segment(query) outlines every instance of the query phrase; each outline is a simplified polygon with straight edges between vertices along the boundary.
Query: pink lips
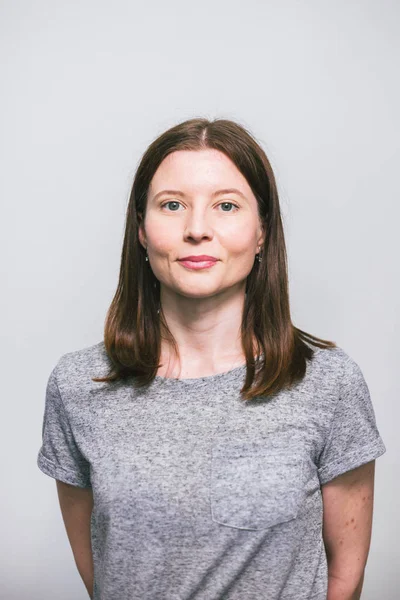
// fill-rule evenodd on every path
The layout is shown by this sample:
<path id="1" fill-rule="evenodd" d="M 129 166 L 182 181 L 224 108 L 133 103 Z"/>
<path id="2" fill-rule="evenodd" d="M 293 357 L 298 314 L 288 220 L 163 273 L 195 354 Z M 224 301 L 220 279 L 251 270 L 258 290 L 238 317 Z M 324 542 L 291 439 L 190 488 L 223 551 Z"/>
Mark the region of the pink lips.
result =
<path id="1" fill-rule="evenodd" d="M 206 255 L 190 255 L 192 256 L 188 256 L 181 258 L 183 259 L 179 259 L 180 261 L 201 262 L 206 262 L 214 261 L 218 260 L 214 257 Z"/>
<path id="2" fill-rule="evenodd" d="M 192 270 L 197 270 L 209 268 L 215 266 L 218 260 L 214 257 L 206 255 L 199 255 L 195 256 L 189 256 L 179 260 L 179 262 L 185 267 Z"/>

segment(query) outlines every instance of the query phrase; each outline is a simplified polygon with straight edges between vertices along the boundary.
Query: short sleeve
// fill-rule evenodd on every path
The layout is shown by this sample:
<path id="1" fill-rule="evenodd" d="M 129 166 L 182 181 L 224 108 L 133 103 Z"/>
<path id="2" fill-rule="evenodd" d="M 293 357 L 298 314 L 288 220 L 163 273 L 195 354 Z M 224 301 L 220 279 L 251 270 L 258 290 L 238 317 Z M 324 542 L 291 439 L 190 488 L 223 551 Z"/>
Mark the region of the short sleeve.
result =
<path id="1" fill-rule="evenodd" d="M 75 441 L 65 409 L 57 382 L 56 372 L 58 364 L 55 366 L 50 375 L 47 382 L 44 413 L 42 429 L 42 444 L 37 457 L 37 465 L 42 472 L 58 480 L 80 487 L 91 487 L 90 478 L 90 467 L 88 462 L 82 455 Z"/>
<path id="2" fill-rule="evenodd" d="M 343 473 L 358 467 L 377 458 L 386 452 L 386 448 L 377 428 L 375 415 L 368 387 L 360 367 L 353 358 L 349 357 L 343 367 L 338 400 L 333 416 L 327 440 L 319 457 L 317 466 L 320 483 L 322 485 Z"/>

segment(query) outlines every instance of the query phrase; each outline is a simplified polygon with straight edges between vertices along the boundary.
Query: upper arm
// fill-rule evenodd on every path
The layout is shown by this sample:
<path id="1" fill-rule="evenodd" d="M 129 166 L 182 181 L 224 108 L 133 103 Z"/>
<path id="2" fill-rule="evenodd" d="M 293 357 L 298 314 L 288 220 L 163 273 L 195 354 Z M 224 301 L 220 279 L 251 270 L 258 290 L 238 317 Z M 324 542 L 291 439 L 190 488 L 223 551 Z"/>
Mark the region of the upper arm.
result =
<path id="1" fill-rule="evenodd" d="M 80 572 L 84 571 L 86 572 L 92 568 L 91 527 L 91 518 L 93 506 L 93 496 L 91 488 L 83 488 L 75 486 L 56 480 L 58 496 L 63 519 L 71 547 L 74 555 L 75 561 Z"/>
<path id="2" fill-rule="evenodd" d="M 340 578 L 344 577 L 348 580 L 358 581 L 363 575 L 369 551 L 372 527 L 374 488 L 375 460 L 374 460 L 342 474 L 321 486 L 323 502 L 323 537 L 329 564 L 329 574 L 335 577 L 335 571 Z"/>
<path id="3" fill-rule="evenodd" d="M 59 370 L 60 360 L 50 374 L 46 388 L 45 408 L 43 417 L 42 432 L 42 444 L 37 457 L 37 466 L 47 475 L 72 486 L 87 488 L 91 486 L 90 475 L 90 464 L 75 436 L 73 421 L 70 414 L 78 414 L 76 406 L 69 410 L 65 406 L 58 383 L 57 373 Z"/>

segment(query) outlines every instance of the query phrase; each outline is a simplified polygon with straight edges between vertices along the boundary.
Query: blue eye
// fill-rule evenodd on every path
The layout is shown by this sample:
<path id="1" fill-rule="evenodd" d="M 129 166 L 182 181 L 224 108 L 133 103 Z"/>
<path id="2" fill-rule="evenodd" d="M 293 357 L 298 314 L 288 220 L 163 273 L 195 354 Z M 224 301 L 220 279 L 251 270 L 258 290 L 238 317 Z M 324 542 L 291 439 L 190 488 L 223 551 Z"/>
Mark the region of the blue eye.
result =
<path id="1" fill-rule="evenodd" d="M 231 202 L 225 201 L 226 202 L 223 202 L 219 205 L 230 205 L 236 207 L 236 209 L 240 208 L 235 204 Z M 225 212 L 235 212 L 233 211 L 222 211 Z"/>
<path id="2" fill-rule="evenodd" d="M 234 207 L 235 207 L 236 210 L 234 211 L 230 210 L 229 211 L 223 210 L 223 212 L 236 212 L 237 209 L 238 211 L 240 207 L 232 202 L 224 201 L 225 202 L 221 202 L 218 206 L 226 205 L 230 205 Z M 167 201 L 162 204 L 161 203 L 161 208 L 169 204 L 174 204 L 178 205 L 181 204 L 177 201 L 173 201 L 175 200 L 171 201 Z M 171 212 L 177 212 L 176 210 L 172 210 Z"/>
<path id="3" fill-rule="evenodd" d="M 160 206 L 162 207 L 166 206 L 168 204 L 180 204 L 179 202 L 175 201 L 168 201 L 164 203 Z M 177 211 L 172 211 L 175 212 Z"/>

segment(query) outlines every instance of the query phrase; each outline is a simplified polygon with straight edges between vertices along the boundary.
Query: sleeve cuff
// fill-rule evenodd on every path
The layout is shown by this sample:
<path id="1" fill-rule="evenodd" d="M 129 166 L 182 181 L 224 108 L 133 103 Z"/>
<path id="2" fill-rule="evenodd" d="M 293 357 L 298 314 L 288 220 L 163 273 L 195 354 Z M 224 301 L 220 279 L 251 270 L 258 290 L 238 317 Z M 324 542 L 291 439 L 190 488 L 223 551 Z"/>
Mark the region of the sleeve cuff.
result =
<path id="1" fill-rule="evenodd" d="M 72 485 L 84 488 L 91 488 L 91 482 L 81 475 L 54 463 L 43 455 L 42 451 L 39 451 L 37 458 L 37 465 L 42 472 L 53 478 Z"/>
<path id="2" fill-rule="evenodd" d="M 379 457 L 386 452 L 386 448 L 381 437 L 377 437 L 375 441 L 342 457 L 335 461 L 318 469 L 318 475 L 321 486 L 338 476 L 348 471 L 356 468 Z"/>

